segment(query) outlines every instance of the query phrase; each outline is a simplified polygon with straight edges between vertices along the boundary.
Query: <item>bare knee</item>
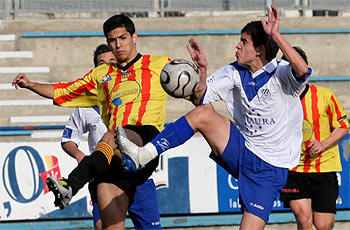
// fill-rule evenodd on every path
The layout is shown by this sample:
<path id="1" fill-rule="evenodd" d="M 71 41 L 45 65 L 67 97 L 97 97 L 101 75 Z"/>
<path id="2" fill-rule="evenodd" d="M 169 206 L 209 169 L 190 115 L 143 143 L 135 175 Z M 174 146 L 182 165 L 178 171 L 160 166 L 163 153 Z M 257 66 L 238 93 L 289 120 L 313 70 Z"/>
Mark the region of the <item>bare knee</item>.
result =
<path id="1" fill-rule="evenodd" d="M 102 222 L 103 229 L 124 229 L 125 223 L 125 219 L 128 206 L 129 203 L 129 199 L 125 192 L 113 184 L 107 183 L 99 183 L 97 187 L 97 201 Z"/>
<path id="2" fill-rule="evenodd" d="M 205 126 L 212 121 L 212 116 L 215 111 L 212 105 L 210 104 L 205 104 L 207 105 L 202 105 L 197 107 L 185 116 L 191 126 L 195 131 L 199 130 L 201 127 Z"/>
<path id="3" fill-rule="evenodd" d="M 299 227 L 299 229 L 303 229 L 307 230 L 311 229 L 311 228 L 313 225 L 312 217 L 306 216 L 302 216 L 302 215 L 297 217 L 297 223 Z"/>
<path id="4" fill-rule="evenodd" d="M 328 230 L 332 229 L 333 225 L 334 227 L 335 222 L 334 218 L 333 220 L 325 220 L 327 219 L 321 220 L 319 219 L 315 220 L 314 218 L 314 223 L 313 223 L 316 229 L 319 230 Z"/>
<path id="5" fill-rule="evenodd" d="M 100 141 L 100 142 L 104 142 L 108 144 L 113 148 L 113 146 L 117 145 L 115 143 L 115 132 L 111 131 L 107 131 L 103 136 Z"/>

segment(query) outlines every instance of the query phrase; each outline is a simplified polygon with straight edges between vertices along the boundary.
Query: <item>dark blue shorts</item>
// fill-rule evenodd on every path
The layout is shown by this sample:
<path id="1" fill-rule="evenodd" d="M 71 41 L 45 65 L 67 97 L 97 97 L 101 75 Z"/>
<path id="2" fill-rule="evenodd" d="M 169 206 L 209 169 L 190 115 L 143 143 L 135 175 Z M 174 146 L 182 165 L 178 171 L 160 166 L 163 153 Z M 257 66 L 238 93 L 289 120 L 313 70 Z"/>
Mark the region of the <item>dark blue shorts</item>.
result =
<path id="1" fill-rule="evenodd" d="M 96 202 L 93 202 L 93 208 L 92 212 L 93 216 L 93 221 L 95 227 L 96 222 L 100 220 L 101 218 L 99 213 L 98 206 Z"/>
<path id="2" fill-rule="evenodd" d="M 129 217 L 130 217 L 136 229 L 161 229 L 158 204 L 155 184 L 151 178 L 144 183 L 136 187 L 136 192 L 134 197 L 134 201 L 128 210 Z"/>
<path id="3" fill-rule="evenodd" d="M 221 156 L 215 156 L 212 154 L 209 156 L 229 173 L 238 180 L 240 202 L 243 208 L 248 212 L 261 218 L 267 223 L 270 213 L 271 213 L 274 201 L 286 182 L 288 173 L 288 169 L 273 166 L 261 159 L 245 147 L 245 140 L 243 136 L 235 125 L 231 123 L 229 141 L 224 151 Z"/>

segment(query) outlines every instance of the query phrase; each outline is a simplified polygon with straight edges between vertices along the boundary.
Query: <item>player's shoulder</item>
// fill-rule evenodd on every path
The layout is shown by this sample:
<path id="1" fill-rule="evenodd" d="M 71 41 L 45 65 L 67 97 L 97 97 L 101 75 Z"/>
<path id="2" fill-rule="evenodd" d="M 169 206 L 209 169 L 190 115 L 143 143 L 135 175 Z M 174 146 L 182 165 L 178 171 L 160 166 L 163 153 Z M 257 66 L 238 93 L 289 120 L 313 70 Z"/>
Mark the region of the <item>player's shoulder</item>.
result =
<path id="1" fill-rule="evenodd" d="M 143 55 L 143 58 L 148 59 L 149 64 L 149 68 L 156 72 L 160 72 L 165 65 L 170 61 L 169 57 L 166 55 L 161 56 L 153 55 Z"/>
<path id="2" fill-rule="evenodd" d="M 92 69 L 90 72 L 91 73 L 96 76 L 100 76 L 100 75 L 104 76 L 108 71 L 111 67 L 112 65 L 112 68 L 114 64 L 109 63 L 105 63 L 103 64 L 102 64 Z"/>
<path id="3" fill-rule="evenodd" d="M 330 95 L 334 94 L 332 90 L 326 87 L 314 85 L 310 85 L 311 90 L 313 88 L 317 90 L 318 94 Z"/>
<path id="4" fill-rule="evenodd" d="M 154 61 L 158 61 L 169 62 L 170 60 L 170 58 L 166 55 L 160 55 L 162 56 L 158 55 L 144 55 L 142 56 L 147 57 L 151 60 Z"/>

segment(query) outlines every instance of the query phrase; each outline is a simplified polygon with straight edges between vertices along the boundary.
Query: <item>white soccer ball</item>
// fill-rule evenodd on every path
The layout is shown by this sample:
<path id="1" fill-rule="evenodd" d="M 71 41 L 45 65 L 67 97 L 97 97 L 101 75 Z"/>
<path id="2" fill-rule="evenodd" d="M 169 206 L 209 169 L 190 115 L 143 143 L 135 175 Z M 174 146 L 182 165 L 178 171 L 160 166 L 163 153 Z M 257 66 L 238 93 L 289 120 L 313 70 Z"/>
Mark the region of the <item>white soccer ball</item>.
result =
<path id="1" fill-rule="evenodd" d="M 164 90 L 170 95 L 176 98 L 183 98 L 189 96 L 193 94 L 198 84 L 200 79 L 197 67 L 192 63 L 186 60 L 182 59 L 174 59 L 168 63 L 164 66 L 161 72 L 160 78 L 161 84 Z"/>

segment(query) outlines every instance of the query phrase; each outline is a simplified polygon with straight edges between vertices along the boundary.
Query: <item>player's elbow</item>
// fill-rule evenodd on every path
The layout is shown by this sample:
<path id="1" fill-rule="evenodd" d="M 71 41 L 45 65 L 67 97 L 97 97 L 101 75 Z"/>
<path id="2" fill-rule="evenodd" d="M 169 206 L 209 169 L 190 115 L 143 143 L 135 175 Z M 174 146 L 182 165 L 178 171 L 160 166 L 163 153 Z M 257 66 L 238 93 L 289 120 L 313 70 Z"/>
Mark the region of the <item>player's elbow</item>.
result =
<path id="1" fill-rule="evenodd" d="M 295 69 L 295 73 L 296 71 L 297 76 L 304 77 L 308 74 L 309 70 L 308 66 L 306 64 L 297 69 Z"/>

